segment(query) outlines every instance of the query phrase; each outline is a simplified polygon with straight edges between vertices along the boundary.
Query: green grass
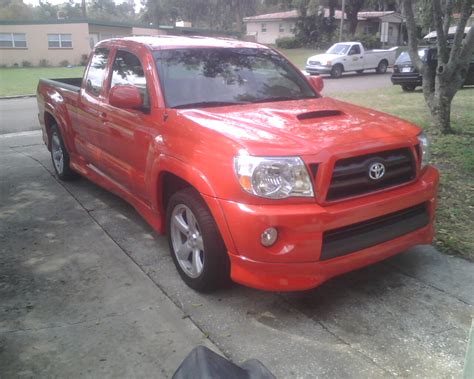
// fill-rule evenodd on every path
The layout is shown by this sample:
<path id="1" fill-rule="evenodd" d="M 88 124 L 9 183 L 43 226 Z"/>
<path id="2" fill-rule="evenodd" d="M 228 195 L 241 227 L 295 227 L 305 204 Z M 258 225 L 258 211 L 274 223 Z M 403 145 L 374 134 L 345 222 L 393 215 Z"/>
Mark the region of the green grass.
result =
<path id="1" fill-rule="evenodd" d="M 284 49 L 273 47 L 287 57 L 294 64 L 300 69 L 304 69 L 308 58 L 313 55 L 324 53 L 323 50 L 312 49 L 306 48 L 288 49 Z"/>
<path id="2" fill-rule="evenodd" d="M 53 67 L 41 68 L 34 67 L 30 68 L 0 68 L 0 97 L 7 96 L 20 95 L 35 94 L 39 78 L 55 78 L 82 77 L 84 69 L 84 67 L 75 67 L 71 68 L 59 67 Z"/>
<path id="3" fill-rule="evenodd" d="M 421 91 L 410 93 L 403 93 L 398 85 L 385 90 L 366 91 L 361 97 L 361 93 L 342 93 L 330 94 L 335 98 L 382 111 L 411 121 L 422 127 L 431 139 L 431 162 L 441 171 L 441 179 L 436 226 L 437 226 L 436 244 L 444 251 L 458 254 L 474 261 L 474 113 L 471 108 L 474 103 L 474 88 L 466 88 L 459 91 L 453 100 L 451 120 L 457 134 L 451 135 L 444 135 L 430 125 L 430 115 Z"/>

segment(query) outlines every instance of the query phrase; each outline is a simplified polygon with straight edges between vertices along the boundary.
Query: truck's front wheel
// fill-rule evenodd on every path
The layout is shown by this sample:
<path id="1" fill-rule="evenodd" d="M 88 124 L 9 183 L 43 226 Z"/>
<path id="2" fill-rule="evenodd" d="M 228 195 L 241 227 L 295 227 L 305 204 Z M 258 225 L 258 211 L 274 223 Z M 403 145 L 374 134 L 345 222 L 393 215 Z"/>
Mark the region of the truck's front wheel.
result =
<path id="1" fill-rule="evenodd" d="M 167 209 L 167 220 L 168 240 L 173 260 L 181 277 L 187 285 L 196 290 L 202 292 L 215 290 L 229 283 L 230 273 L 230 265 L 226 247 L 223 241 L 213 217 L 199 193 L 192 188 L 186 188 L 174 194 L 170 199 Z"/>
<path id="2" fill-rule="evenodd" d="M 79 175 L 72 171 L 69 165 L 70 162 L 69 155 L 65 146 L 58 127 L 56 125 L 52 125 L 51 130 L 51 156 L 54 169 L 58 178 L 64 181 L 71 180 L 77 178 Z"/>
<path id="3" fill-rule="evenodd" d="M 330 75 L 331 73 L 331 77 L 336 78 L 340 78 L 342 76 L 343 70 L 343 66 L 339 64 L 336 64 L 332 69 Z"/>

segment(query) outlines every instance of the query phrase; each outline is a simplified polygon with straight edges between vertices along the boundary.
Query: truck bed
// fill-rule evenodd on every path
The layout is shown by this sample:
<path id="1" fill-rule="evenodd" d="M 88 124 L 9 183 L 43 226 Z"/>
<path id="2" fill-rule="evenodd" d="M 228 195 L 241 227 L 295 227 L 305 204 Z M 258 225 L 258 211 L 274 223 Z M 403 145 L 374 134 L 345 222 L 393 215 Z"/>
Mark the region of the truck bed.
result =
<path id="1" fill-rule="evenodd" d="M 79 93 L 82 82 L 82 78 L 80 77 L 78 78 L 72 78 L 50 79 L 40 79 L 40 83 L 43 83 L 50 86 L 57 88 L 65 89 L 71 91 Z"/>

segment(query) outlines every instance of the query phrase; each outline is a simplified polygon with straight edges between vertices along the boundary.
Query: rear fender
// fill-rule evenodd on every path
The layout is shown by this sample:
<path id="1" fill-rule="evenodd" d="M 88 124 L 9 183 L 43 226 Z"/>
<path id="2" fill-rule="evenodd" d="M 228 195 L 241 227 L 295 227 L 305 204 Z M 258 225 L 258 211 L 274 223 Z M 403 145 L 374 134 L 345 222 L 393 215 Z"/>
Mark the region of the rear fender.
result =
<path id="1" fill-rule="evenodd" d="M 68 151 L 72 151 L 73 144 L 72 141 L 72 133 L 70 116 L 68 111 L 64 100 L 61 94 L 57 91 L 49 89 L 47 95 L 47 99 L 44 105 L 44 118 L 46 130 L 48 134 L 48 149 L 50 149 L 50 129 L 52 125 L 48 124 L 46 114 L 49 114 L 55 121 L 59 129 L 64 143 Z"/>

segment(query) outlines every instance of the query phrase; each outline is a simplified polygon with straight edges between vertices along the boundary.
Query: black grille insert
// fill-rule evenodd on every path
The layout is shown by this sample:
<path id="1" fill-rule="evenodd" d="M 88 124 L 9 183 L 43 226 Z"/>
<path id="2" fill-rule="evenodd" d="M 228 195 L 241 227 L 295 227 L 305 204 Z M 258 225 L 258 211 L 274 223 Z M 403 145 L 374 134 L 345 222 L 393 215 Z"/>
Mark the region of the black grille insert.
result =
<path id="1" fill-rule="evenodd" d="M 416 175 L 416 170 L 414 158 L 409 148 L 401 148 L 403 149 L 392 150 L 348 158 L 342 159 L 336 162 L 327 196 L 327 200 L 336 200 L 371 192 L 408 182 L 414 179 Z M 377 180 L 369 178 L 369 167 L 376 162 L 382 163 L 385 167 L 385 173 L 383 177 Z"/>
<path id="2" fill-rule="evenodd" d="M 324 232 L 323 237 L 322 251 L 320 260 L 326 260 L 351 253 L 360 250 L 388 241 L 414 231 L 428 225 L 429 221 L 429 215 L 426 202 L 422 204 L 363 222 Z"/>

